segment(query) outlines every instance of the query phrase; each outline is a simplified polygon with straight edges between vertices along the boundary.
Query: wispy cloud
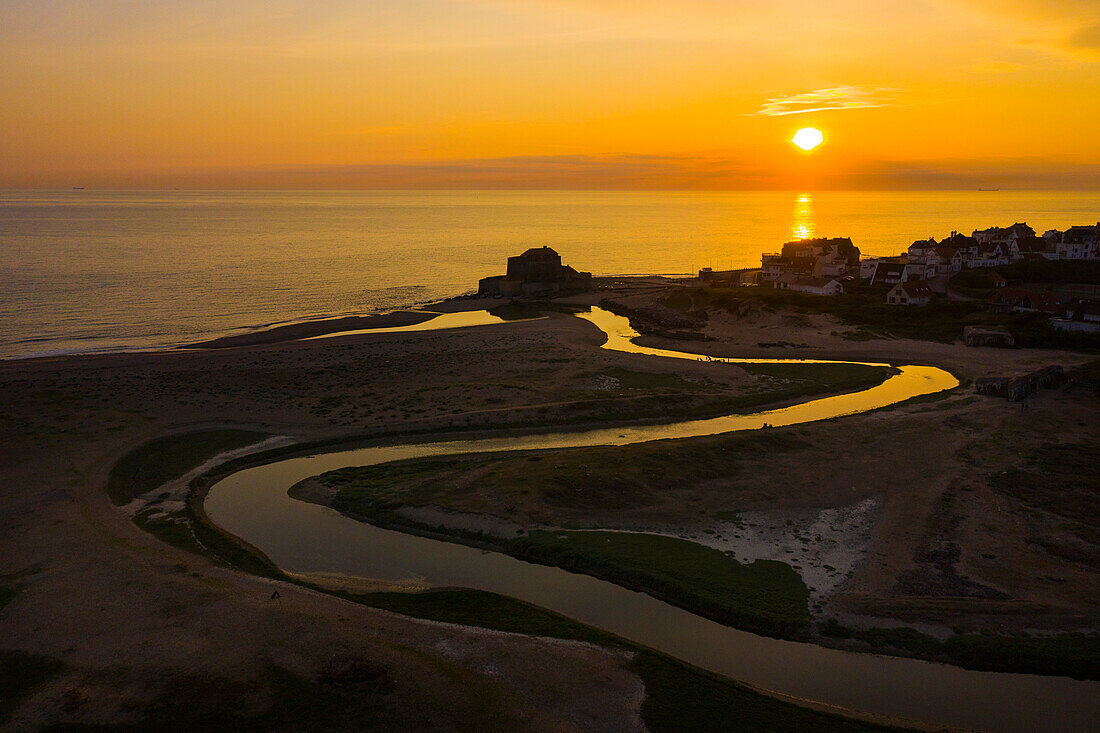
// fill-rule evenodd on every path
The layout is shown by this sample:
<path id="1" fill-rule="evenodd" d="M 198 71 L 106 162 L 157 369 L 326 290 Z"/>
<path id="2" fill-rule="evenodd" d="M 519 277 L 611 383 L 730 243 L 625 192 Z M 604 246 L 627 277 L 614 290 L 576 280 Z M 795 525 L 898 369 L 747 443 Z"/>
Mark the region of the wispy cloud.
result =
<path id="1" fill-rule="evenodd" d="M 898 90 L 885 88 L 871 88 L 852 85 L 843 85 L 835 87 L 823 88 L 798 94 L 773 97 L 765 100 L 760 110 L 754 114 L 766 116 L 779 116 L 829 110 L 838 110 L 883 107 L 893 103 Z"/>

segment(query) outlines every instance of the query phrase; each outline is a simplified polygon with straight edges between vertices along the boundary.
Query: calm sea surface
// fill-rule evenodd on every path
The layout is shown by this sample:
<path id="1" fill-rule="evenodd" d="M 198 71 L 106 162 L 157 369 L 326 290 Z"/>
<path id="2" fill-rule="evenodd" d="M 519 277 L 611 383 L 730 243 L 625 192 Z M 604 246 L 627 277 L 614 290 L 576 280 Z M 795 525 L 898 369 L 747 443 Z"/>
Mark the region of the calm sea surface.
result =
<path id="1" fill-rule="evenodd" d="M 850 236 L 865 254 L 893 254 L 917 239 L 1025 220 L 1038 231 L 1100 221 L 1100 192 L 838 192 L 816 193 L 736 192 L 707 193 L 665 192 L 128 192 L 75 190 L 57 192 L 0 190 L 0 357 L 169 346 L 280 322 L 369 312 L 411 305 L 476 289 L 478 278 L 503 272 L 506 257 L 543 244 L 556 248 L 565 262 L 595 274 L 682 273 L 704 266 L 725 268 L 757 265 L 762 251 L 777 251 L 785 240 L 807 236 Z"/>

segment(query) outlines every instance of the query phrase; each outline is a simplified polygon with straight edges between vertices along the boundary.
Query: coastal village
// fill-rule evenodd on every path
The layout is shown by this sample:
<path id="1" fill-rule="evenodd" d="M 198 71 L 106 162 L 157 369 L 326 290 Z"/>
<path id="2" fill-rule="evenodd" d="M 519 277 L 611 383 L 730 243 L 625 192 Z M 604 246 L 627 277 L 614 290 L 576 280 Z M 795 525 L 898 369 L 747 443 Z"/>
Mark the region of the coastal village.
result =
<path id="1" fill-rule="evenodd" d="M 779 253 L 763 253 L 760 268 L 727 271 L 699 270 L 694 284 L 701 286 L 733 286 L 756 285 L 820 296 L 832 296 L 847 293 L 879 293 L 886 303 L 901 306 L 924 306 L 939 298 L 967 301 L 985 299 L 991 311 L 1005 313 L 1046 313 L 1051 317 L 1051 326 L 1064 331 L 1100 332 L 1100 285 L 1083 283 L 1020 283 L 996 269 L 1026 261 L 1100 261 L 1100 224 L 1045 231 L 1040 237 L 1027 223 L 1015 223 L 1010 226 L 973 231 L 970 236 L 954 231 L 938 242 L 934 237 L 913 242 L 904 253 L 894 256 L 864 257 L 850 238 L 816 238 L 786 242 Z M 970 276 L 958 275 L 969 270 Z"/>
<path id="2" fill-rule="evenodd" d="M 954 231 L 938 242 L 934 237 L 913 242 L 905 252 L 894 256 L 864 257 L 851 238 L 811 238 L 786 242 L 778 253 L 763 253 L 760 268 L 718 271 L 705 267 L 684 283 L 698 288 L 765 287 L 823 297 L 851 294 L 874 295 L 889 305 L 921 307 L 938 300 L 983 301 L 990 312 L 1046 314 L 1052 327 L 1063 332 L 1100 333 L 1100 285 L 1091 277 L 1074 278 L 1092 263 L 1100 262 L 1100 221 L 1096 225 L 1072 226 L 1065 230 L 1048 230 L 1040 236 L 1026 223 L 976 230 L 969 235 Z M 506 274 L 484 278 L 479 282 L 478 297 L 551 298 L 587 292 L 595 288 L 592 275 L 563 264 L 559 253 L 544 245 L 508 258 Z M 1041 269 L 1044 263 L 1066 262 L 1059 278 L 1024 280 L 1014 277 L 1014 268 L 1025 261 L 1037 263 L 1033 269 Z M 989 333 L 968 327 L 975 345 L 1012 345 L 996 341 L 1008 334 Z"/>

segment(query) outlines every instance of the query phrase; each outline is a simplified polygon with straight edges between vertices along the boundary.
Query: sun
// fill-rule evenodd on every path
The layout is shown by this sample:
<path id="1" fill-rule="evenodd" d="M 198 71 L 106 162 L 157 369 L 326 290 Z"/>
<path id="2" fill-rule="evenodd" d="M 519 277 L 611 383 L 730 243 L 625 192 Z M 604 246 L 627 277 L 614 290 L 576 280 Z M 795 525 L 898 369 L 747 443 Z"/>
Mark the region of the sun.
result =
<path id="1" fill-rule="evenodd" d="M 824 139 L 822 132 L 815 128 L 809 127 L 800 129 L 795 133 L 791 141 L 793 143 L 804 151 L 808 151 L 813 149 L 820 145 Z"/>

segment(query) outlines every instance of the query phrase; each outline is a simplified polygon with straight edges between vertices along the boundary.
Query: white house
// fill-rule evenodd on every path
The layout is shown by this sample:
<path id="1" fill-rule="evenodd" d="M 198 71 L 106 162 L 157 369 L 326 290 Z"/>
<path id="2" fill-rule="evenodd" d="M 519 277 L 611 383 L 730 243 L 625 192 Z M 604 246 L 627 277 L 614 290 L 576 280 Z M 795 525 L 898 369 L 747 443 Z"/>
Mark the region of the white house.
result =
<path id="1" fill-rule="evenodd" d="M 904 280 L 927 280 L 936 276 L 937 270 L 937 264 L 920 259 L 915 261 L 911 258 L 905 265 Z"/>
<path id="2" fill-rule="evenodd" d="M 962 254 L 959 249 L 941 247 L 936 249 L 936 253 L 940 260 L 937 270 L 938 274 L 952 274 L 961 270 L 964 263 Z"/>
<path id="3" fill-rule="evenodd" d="M 905 280 L 906 274 L 906 266 L 904 262 L 894 261 L 880 260 L 876 266 L 869 285 L 876 287 L 891 287 Z"/>
<path id="4" fill-rule="evenodd" d="M 978 245 L 977 252 L 975 256 L 967 258 L 965 261 L 966 267 L 992 267 L 1007 264 L 1010 260 L 999 242 L 983 242 Z M 1017 255 L 1019 251 L 1017 248 Z"/>
<path id="5" fill-rule="evenodd" d="M 875 270 L 881 259 L 876 257 L 869 257 L 860 260 L 859 278 L 862 280 L 867 280 L 873 277 Z"/>
<path id="6" fill-rule="evenodd" d="M 1095 226 L 1072 226 L 1063 233 L 1060 240 L 1056 245 L 1057 259 L 1095 259 L 1100 258 L 1100 222 Z"/>
<path id="7" fill-rule="evenodd" d="M 901 305 L 926 305 L 931 301 L 933 293 L 925 281 L 902 281 L 887 293 L 887 303 Z"/>

